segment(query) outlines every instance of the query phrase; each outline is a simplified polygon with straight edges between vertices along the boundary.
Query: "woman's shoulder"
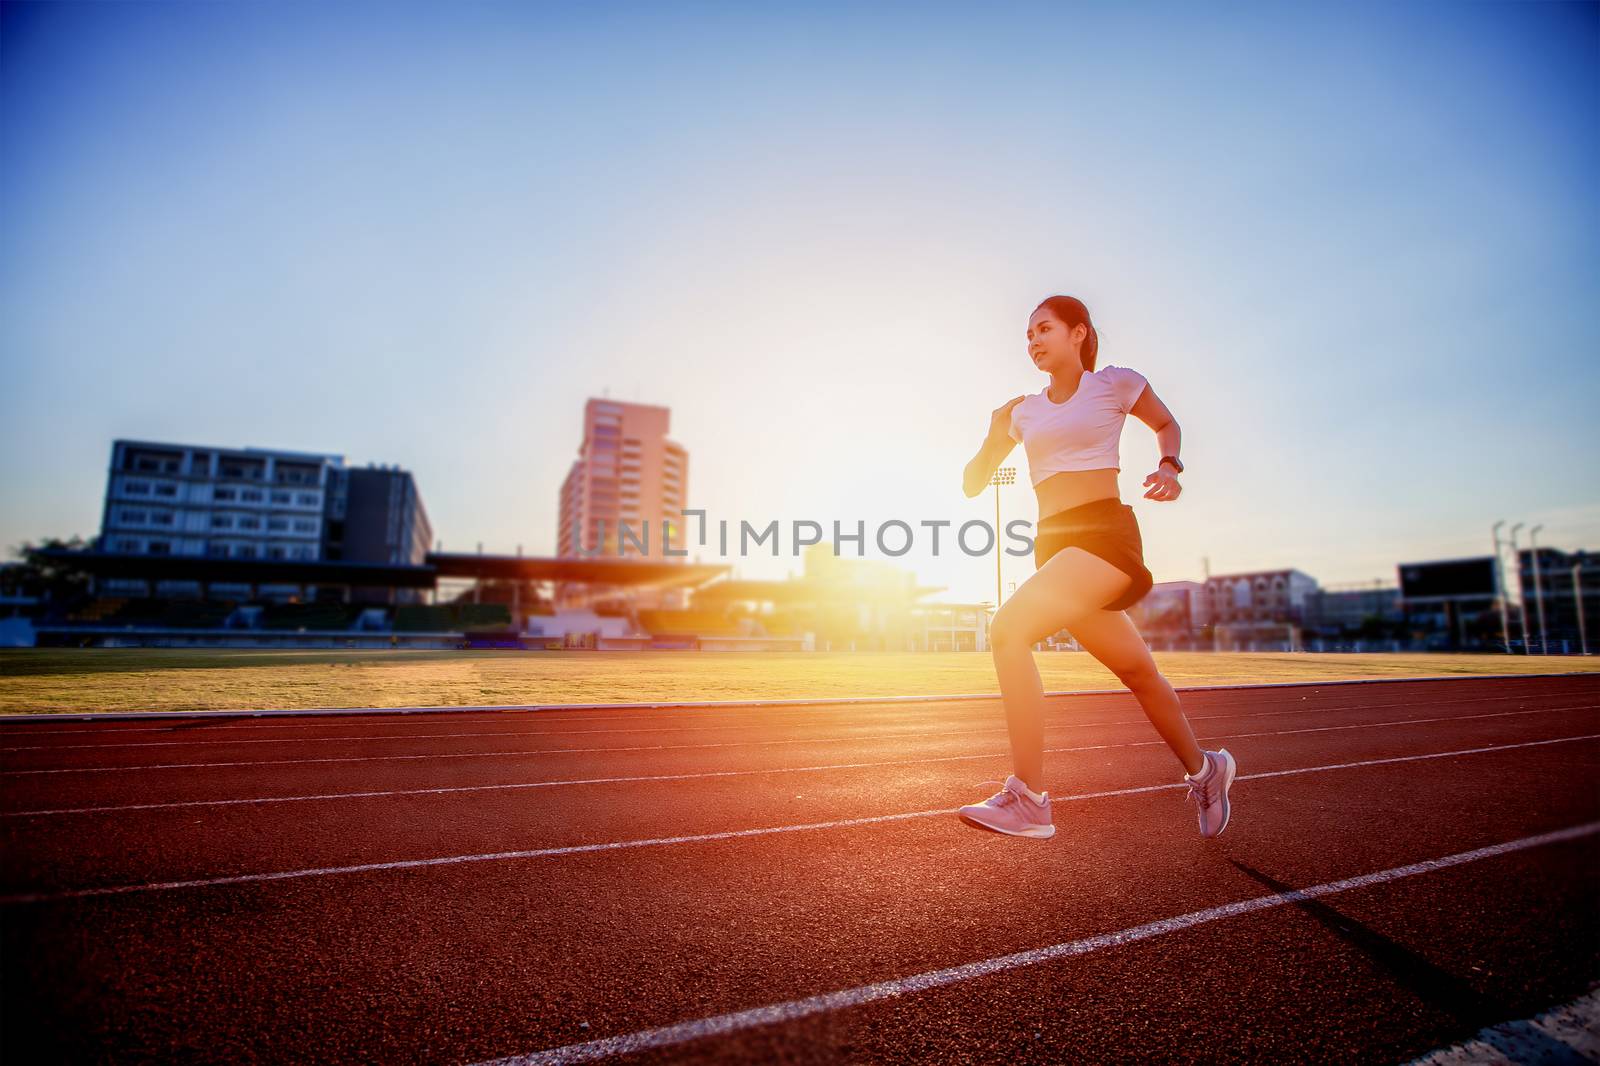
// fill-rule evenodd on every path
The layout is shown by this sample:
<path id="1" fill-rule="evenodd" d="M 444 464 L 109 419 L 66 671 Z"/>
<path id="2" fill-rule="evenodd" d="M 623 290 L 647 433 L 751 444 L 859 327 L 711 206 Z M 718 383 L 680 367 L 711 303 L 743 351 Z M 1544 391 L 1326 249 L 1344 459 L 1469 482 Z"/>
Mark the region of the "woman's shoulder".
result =
<path id="1" fill-rule="evenodd" d="M 1129 414 L 1148 384 L 1146 377 L 1140 372 L 1131 368 L 1108 363 L 1099 373 L 1100 379 L 1105 382 L 1108 390 L 1115 399 L 1120 409 Z"/>
<path id="2" fill-rule="evenodd" d="M 1119 394 L 1124 393 L 1135 396 L 1142 391 L 1148 379 L 1139 371 L 1130 367 L 1113 364 L 1108 364 L 1095 371 L 1095 377 Z"/>

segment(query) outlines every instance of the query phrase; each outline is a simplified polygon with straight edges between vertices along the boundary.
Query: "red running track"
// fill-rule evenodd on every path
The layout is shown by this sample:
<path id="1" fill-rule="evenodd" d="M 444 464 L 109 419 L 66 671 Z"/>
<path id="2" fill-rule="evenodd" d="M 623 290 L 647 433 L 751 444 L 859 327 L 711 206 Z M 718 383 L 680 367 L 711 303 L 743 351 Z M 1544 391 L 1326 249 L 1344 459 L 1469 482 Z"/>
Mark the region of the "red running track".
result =
<path id="1" fill-rule="evenodd" d="M 1046 736 L 1058 835 L 1043 842 L 982 833 L 958 821 L 952 809 L 990 794 L 1010 767 L 999 701 L 293 718 L 0 722 L 0 944 L 4 1061 L 630 1062 L 1041 1061 L 1076 1059 L 1400 1061 L 1578 996 L 1600 976 L 1600 678 L 1565 676 L 1184 691 L 1185 706 L 1206 746 L 1226 745 L 1239 760 L 1232 824 L 1220 839 L 1200 840 L 1177 766 L 1126 692 L 1052 698 Z"/>

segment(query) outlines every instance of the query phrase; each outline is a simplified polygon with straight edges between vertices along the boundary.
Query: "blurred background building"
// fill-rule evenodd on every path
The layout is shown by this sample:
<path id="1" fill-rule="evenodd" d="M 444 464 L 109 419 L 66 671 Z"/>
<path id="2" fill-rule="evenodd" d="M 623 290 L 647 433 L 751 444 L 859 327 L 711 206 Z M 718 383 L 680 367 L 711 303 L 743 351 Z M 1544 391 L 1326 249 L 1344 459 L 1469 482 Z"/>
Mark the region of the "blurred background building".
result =
<path id="1" fill-rule="evenodd" d="M 557 544 L 557 555 L 601 554 L 664 558 L 661 533 L 665 522 L 673 523 L 672 548 L 684 548 L 680 513 L 687 505 L 688 454 L 681 445 L 668 439 L 671 412 L 667 407 L 590 398 L 585 405 L 582 437 L 576 457 L 561 487 Z M 633 531 L 628 537 L 622 535 L 623 522 Z"/>
<path id="2" fill-rule="evenodd" d="M 112 445 L 98 546 L 101 551 L 122 555 L 303 562 L 326 561 L 412 566 L 421 564 L 431 545 L 432 528 L 413 476 L 397 466 L 346 468 L 342 456 L 255 448 L 234 448 L 116 439 Z M 100 590 L 115 595 L 214 598 L 247 596 L 318 598 L 319 592 L 302 582 L 275 584 L 211 581 L 202 589 L 200 579 L 107 577 Z M 352 594 L 357 602 L 417 602 L 417 589 L 368 586 Z"/>

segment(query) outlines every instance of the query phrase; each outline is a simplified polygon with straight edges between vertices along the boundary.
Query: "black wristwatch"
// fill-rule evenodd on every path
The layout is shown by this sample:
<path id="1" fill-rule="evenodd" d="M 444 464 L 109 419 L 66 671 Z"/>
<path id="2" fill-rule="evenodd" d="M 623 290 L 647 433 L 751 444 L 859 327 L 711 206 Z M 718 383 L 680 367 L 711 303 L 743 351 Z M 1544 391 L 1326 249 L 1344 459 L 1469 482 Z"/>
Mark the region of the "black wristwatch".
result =
<path id="1" fill-rule="evenodd" d="M 1181 474 L 1184 470 L 1183 465 L 1176 456 L 1170 455 L 1162 457 L 1158 466 L 1164 463 L 1169 463 L 1174 466 L 1177 472 Z"/>

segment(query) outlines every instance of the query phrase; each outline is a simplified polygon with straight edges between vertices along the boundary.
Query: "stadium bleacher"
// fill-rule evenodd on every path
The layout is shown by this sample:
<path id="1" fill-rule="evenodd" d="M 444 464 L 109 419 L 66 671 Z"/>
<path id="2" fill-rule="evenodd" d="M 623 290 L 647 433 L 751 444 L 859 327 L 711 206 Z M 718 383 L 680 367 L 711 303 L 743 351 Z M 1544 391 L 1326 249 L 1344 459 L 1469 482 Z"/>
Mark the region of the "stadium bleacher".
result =
<path id="1" fill-rule="evenodd" d="M 719 610 L 697 610 L 692 609 L 647 609 L 638 611 L 639 624 L 649 634 L 694 634 L 702 636 L 743 636 L 748 634 L 749 628 L 736 619 L 731 618 Z"/>
<path id="2" fill-rule="evenodd" d="M 396 632 L 467 632 L 477 630 L 502 630 L 512 627 L 510 607 L 503 604 L 470 604 L 402 605 L 396 608 L 394 626 Z"/>

